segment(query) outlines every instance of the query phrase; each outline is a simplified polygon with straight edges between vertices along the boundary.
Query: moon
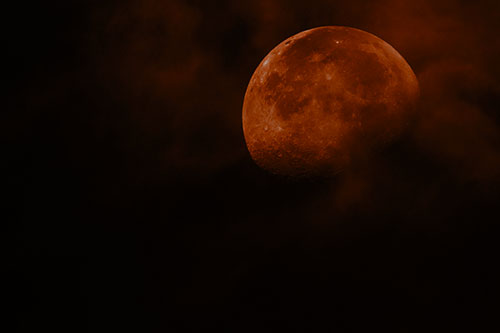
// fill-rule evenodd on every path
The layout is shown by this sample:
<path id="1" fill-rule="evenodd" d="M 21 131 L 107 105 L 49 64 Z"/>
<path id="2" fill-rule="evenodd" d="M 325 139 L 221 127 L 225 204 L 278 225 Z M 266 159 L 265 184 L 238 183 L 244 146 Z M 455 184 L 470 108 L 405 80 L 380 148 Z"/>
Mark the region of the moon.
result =
<path id="1" fill-rule="evenodd" d="M 394 48 L 381 39 L 371 34 L 354 28 L 335 26 L 326 26 L 304 31 L 287 39 L 274 48 L 261 62 L 250 79 L 244 98 L 242 117 L 243 132 L 250 155 L 260 167 L 276 174 L 291 176 L 335 174 L 384 147 L 401 135 L 415 111 L 419 95 L 418 81 L 410 66 Z"/>

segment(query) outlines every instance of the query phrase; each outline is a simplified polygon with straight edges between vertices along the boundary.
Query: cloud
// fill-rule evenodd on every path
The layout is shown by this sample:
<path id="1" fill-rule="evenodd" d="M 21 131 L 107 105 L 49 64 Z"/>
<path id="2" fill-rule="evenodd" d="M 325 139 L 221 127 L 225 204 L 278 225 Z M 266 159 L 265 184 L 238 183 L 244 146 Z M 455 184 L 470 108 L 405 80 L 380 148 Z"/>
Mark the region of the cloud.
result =
<path id="1" fill-rule="evenodd" d="M 497 179 L 500 168 L 499 121 L 498 113 L 500 68 L 497 63 L 500 51 L 496 43 L 498 24 L 494 14 L 499 7 L 495 2 L 481 1 L 471 4 L 456 0 L 439 1 L 313 1 L 221 1 L 216 5 L 201 1 L 148 1 L 127 1 L 118 5 L 102 3 L 91 8 L 84 28 L 85 36 L 79 50 L 82 64 L 56 79 L 46 81 L 47 88 L 34 94 L 40 96 L 49 90 L 55 100 L 66 94 L 71 99 L 70 87 L 81 90 L 88 100 L 96 101 L 88 111 L 92 118 L 92 130 L 100 134 L 104 144 L 117 151 L 126 162 L 123 167 L 132 166 L 127 174 L 152 182 L 178 174 L 212 175 L 249 161 L 241 127 L 241 108 L 246 87 L 253 72 L 263 57 L 282 40 L 300 31 L 322 25 L 343 25 L 355 27 L 371 32 L 393 45 L 408 61 L 416 73 L 422 89 L 421 107 L 409 136 L 417 155 L 440 161 L 459 180 Z M 114 137 L 113 143 L 106 141 L 109 136 Z"/>

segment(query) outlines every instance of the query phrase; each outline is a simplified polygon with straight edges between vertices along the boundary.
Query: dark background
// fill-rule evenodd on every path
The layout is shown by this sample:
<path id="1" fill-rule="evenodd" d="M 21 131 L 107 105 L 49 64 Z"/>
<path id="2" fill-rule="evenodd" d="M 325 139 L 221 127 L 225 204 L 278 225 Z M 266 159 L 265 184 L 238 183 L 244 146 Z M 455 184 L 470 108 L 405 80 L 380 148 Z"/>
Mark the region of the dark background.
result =
<path id="1" fill-rule="evenodd" d="M 216 329 L 220 332 L 362 332 L 378 330 L 401 332 L 495 331 L 497 311 L 498 261 L 500 178 L 500 46 L 498 42 L 500 11 L 499 1 L 324 1 L 214 1 L 56 1 L 12 4 L 2 9 L 2 45 L 5 104 L 0 121 L 2 126 L 4 190 L 9 195 L 3 209 L 7 228 L 4 299 L 12 313 L 7 316 L 20 331 L 101 332 L 183 332 Z M 418 117 L 404 137 L 364 165 L 358 165 L 331 179 L 286 179 L 263 172 L 252 161 L 246 149 L 241 126 L 241 109 L 246 86 L 256 66 L 275 45 L 297 32 L 322 25 L 346 25 L 371 32 L 393 45 L 408 61 L 419 79 L 422 95 Z"/>

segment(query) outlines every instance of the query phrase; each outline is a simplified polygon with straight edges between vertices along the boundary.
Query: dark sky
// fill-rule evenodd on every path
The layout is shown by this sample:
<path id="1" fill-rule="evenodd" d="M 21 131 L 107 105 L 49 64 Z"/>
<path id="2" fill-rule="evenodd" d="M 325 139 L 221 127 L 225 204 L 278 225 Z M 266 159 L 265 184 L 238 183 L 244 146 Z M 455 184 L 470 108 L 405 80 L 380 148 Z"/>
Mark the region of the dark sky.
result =
<path id="1" fill-rule="evenodd" d="M 341 1 L 312 0 L 198 1 L 83 1 L 79 0 L 13 4 L 2 9 L 2 44 L 5 104 L 0 121 L 5 160 L 2 164 L 6 193 L 7 257 L 2 269 L 8 278 L 6 298 L 18 331 L 97 332 L 204 332 L 215 329 L 220 332 L 365 332 L 369 331 L 422 332 L 485 331 L 495 320 L 499 276 L 494 273 L 498 263 L 500 207 L 500 6 L 498 1 L 431 0 Z M 417 75 L 422 94 L 417 117 L 404 137 L 368 161 L 329 179 L 285 179 L 258 169 L 246 150 L 241 124 L 241 110 L 246 87 L 258 63 L 277 44 L 300 31 L 323 25 L 343 25 L 365 30 L 387 41 L 404 56 Z"/>

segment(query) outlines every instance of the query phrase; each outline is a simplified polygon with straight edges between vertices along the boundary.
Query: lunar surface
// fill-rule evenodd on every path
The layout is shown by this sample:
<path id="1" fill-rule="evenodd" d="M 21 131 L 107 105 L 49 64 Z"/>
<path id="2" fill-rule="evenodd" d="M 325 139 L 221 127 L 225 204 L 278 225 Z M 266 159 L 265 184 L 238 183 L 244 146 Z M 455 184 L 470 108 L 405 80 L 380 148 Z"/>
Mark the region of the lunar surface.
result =
<path id="1" fill-rule="evenodd" d="M 415 110 L 419 94 L 418 82 L 411 68 L 401 55 L 387 43 L 372 34 L 354 28 L 330 26 L 304 31 L 285 40 L 271 51 L 263 60 L 255 71 L 248 86 L 244 99 L 242 119 L 244 135 L 250 155 L 259 166 L 274 173 L 292 176 L 321 174 L 326 175 L 334 174 L 383 147 L 401 134 Z"/>

